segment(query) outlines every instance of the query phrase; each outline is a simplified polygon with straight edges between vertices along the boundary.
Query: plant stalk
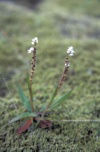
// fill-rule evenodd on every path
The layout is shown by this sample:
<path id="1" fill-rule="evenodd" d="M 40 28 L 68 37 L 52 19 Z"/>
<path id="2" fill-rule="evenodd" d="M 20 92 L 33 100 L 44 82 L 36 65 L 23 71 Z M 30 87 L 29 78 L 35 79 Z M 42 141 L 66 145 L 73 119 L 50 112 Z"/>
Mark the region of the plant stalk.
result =
<path id="1" fill-rule="evenodd" d="M 36 61 L 36 48 L 34 48 L 33 55 L 32 56 L 32 60 L 31 64 L 32 64 L 30 75 L 30 79 L 29 82 L 30 80 L 29 86 L 29 90 L 30 98 L 30 102 L 32 109 L 32 113 L 34 110 L 33 101 L 33 97 L 32 84 L 33 77 L 35 69 Z"/>
<path id="2" fill-rule="evenodd" d="M 44 111 L 42 115 L 42 119 L 44 119 L 45 114 L 49 108 L 49 107 L 53 101 L 57 94 L 59 89 L 62 87 L 63 83 L 64 82 L 69 69 L 69 64 L 68 66 L 69 62 L 69 60 L 66 56 L 65 63 L 64 70 L 62 74 L 61 79 L 60 79 L 56 88 L 53 94 L 53 96 L 52 96 L 50 101 L 47 106 L 45 111 Z"/>

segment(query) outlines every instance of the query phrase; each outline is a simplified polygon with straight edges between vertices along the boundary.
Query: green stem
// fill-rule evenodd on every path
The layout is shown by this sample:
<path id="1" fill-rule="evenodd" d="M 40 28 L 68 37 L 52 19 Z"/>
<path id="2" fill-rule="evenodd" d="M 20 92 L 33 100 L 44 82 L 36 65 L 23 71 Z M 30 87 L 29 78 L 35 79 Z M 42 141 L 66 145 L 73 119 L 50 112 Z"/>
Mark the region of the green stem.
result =
<path id="1" fill-rule="evenodd" d="M 33 77 L 35 69 L 36 59 L 36 48 L 34 48 L 32 59 L 32 63 L 30 64 L 32 64 L 30 76 L 29 89 L 30 98 L 30 102 L 32 109 L 32 113 L 34 110 L 33 101 L 33 97 L 32 84 Z"/>
<path id="2" fill-rule="evenodd" d="M 53 101 L 57 94 L 59 88 L 57 87 L 59 86 L 57 86 L 52 96 L 50 101 L 47 106 L 45 111 L 43 113 L 41 118 L 43 121 L 45 114 L 49 108 L 49 107 Z M 39 121 L 37 125 L 38 125 L 40 121 Z"/>
<path id="3" fill-rule="evenodd" d="M 32 85 L 30 85 L 29 93 L 30 95 L 30 104 L 32 108 L 32 113 L 34 111 L 33 102 L 33 96 L 32 89 Z"/>

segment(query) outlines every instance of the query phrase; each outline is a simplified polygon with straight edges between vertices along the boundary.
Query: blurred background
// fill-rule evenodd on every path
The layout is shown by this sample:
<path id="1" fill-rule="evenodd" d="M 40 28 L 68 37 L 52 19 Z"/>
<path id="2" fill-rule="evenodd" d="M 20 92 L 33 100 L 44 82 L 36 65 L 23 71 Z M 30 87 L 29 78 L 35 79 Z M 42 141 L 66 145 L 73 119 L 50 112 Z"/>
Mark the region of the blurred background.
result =
<path id="1" fill-rule="evenodd" d="M 73 88 L 73 94 L 72 96 L 62 109 L 60 109 L 61 112 L 58 119 L 63 117 L 69 119 L 100 119 L 100 39 L 100 0 L 0 0 L 0 112 L 1 118 L 0 125 L 2 126 L 12 117 L 17 113 L 23 110 L 15 87 L 15 83 L 19 82 L 25 91 L 26 95 L 28 94 L 27 86 L 25 82 L 27 72 L 30 68 L 31 55 L 27 55 L 27 51 L 31 46 L 31 39 L 36 36 L 39 38 L 39 42 L 37 54 L 37 64 L 35 74 L 33 87 L 35 96 L 34 99 L 40 108 L 41 103 L 48 102 L 53 89 L 55 85 L 58 81 L 61 74 L 63 70 L 65 57 L 66 57 L 66 51 L 69 46 L 73 46 L 76 52 L 74 57 L 70 59 L 71 66 L 70 68 L 68 77 L 67 77 L 63 87 L 59 94 L 65 93 L 65 92 Z M 88 126 L 90 130 L 96 130 L 93 133 L 93 137 L 96 133 L 96 137 L 90 139 L 89 143 L 85 145 L 87 151 L 95 151 L 99 151 L 100 149 L 97 138 L 100 139 L 100 130 L 99 123 L 92 123 L 94 124 L 83 125 L 76 127 L 76 134 Z M 72 137 L 72 141 L 73 145 L 77 147 L 76 143 L 73 140 L 75 135 L 74 133 L 73 126 L 70 126 L 67 133 Z M 64 135 L 61 134 L 61 147 L 63 147 L 63 141 Z M 78 136 L 78 141 L 81 141 L 80 136 L 81 138 L 82 134 Z M 81 148 L 84 147 L 84 143 L 80 143 Z M 12 133 L 8 131 L 11 135 L 12 139 L 14 138 Z M 59 141 L 58 136 L 56 140 Z M 93 147 L 91 144 L 93 141 Z M 6 115 L 6 110 L 8 112 Z M 70 148 L 71 141 L 69 145 Z"/>

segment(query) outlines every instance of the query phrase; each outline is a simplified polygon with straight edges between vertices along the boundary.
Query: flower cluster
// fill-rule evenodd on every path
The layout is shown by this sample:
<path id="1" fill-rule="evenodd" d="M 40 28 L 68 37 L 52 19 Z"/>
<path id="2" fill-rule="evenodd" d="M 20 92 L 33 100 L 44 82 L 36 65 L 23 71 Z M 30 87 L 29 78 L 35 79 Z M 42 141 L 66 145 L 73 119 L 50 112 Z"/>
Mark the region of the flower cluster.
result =
<path id="1" fill-rule="evenodd" d="M 70 56 L 74 56 L 75 51 L 74 50 L 73 46 L 69 46 L 71 47 L 68 47 L 67 52 L 68 55 Z M 69 68 L 70 66 L 70 62 L 68 61 L 66 62 L 65 60 L 65 68 Z M 68 58 L 67 57 L 67 59 L 68 59 Z"/>
<path id="2" fill-rule="evenodd" d="M 67 54 L 70 56 L 74 56 L 75 51 L 74 50 L 73 46 L 70 46 L 67 50 Z"/>
<path id="3" fill-rule="evenodd" d="M 28 51 L 28 53 L 32 53 L 33 50 L 34 52 L 34 48 L 32 47 L 26 51 Z"/>
<path id="4" fill-rule="evenodd" d="M 32 45 L 38 44 L 38 38 L 36 37 L 32 39 Z"/>
<path id="5" fill-rule="evenodd" d="M 31 43 L 33 44 L 31 45 L 35 45 L 38 44 L 38 38 L 36 36 L 35 38 L 33 38 Z M 26 51 L 29 53 L 31 53 L 35 50 L 34 47 L 32 47 Z"/>

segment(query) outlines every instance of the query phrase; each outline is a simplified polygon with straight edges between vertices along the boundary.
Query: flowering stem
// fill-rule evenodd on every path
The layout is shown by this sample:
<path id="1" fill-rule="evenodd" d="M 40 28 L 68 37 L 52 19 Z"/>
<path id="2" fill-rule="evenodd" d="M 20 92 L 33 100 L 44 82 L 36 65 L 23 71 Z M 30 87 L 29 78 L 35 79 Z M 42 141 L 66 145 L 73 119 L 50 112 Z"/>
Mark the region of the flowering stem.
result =
<path id="1" fill-rule="evenodd" d="M 60 80 L 58 84 L 58 89 L 62 87 L 61 86 L 63 85 L 63 81 L 64 82 L 69 69 L 69 65 L 70 67 L 69 62 L 68 56 L 67 58 L 66 56 L 65 64 L 64 71 Z"/>
<path id="2" fill-rule="evenodd" d="M 63 84 L 64 81 L 68 72 L 69 67 L 69 63 L 68 56 L 65 61 L 64 71 L 61 77 L 61 79 L 60 79 L 56 88 L 50 101 L 47 106 L 45 111 L 44 111 L 42 115 L 42 119 L 43 119 L 45 114 L 49 108 L 49 107 L 53 101 L 57 94 L 59 89 L 60 89 Z"/>
<path id="3" fill-rule="evenodd" d="M 32 111 L 34 111 L 33 102 L 33 97 L 32 86 L 32 82 L 35 69 L 36 59 L 36 48 L 33 49 L 35 50 L 31 53 L 33 53 L 32 60 L 31 64 L 32 64 L 30 75 L 30 85 L 29 89 L 30 97 L 30 102 L 32 109 Z"/>
<path id="4" fill-rule="evenodd" d="M 58 91 L 61 87 L 62 86 L 67 74 L 69 67 L 69 61 L 67 57 L 65 61 L 64 71 L 62 75 L 60 80 L 59 81 L 57 86 L 52 97 L 50 101 L 51 104 L 52 102 L 56 96 L 58 92 Z"/>

